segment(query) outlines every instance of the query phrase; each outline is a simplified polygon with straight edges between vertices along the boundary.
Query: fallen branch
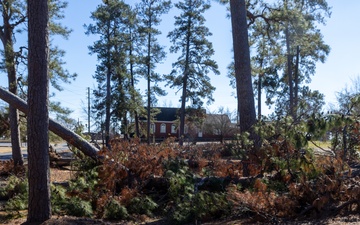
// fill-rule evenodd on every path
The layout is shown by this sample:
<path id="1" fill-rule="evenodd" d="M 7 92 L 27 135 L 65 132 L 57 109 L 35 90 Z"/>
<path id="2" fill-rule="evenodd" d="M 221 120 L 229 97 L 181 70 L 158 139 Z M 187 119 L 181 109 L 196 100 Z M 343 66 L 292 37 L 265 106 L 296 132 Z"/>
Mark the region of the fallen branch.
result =
<path id="1" fill-rule="evenodd" d="M 80 136 L 75 133 L 57 122 L 49 118 L 49 130 L 51 131 L 72 145 L 77 148 L 87 156 L 88 156 L 95 160 L 98 160 L 98 156 L 97 152 L 98 152 L 96 148 Z M 17 96 L 0 87 L 0 98 L 5 101 L 12 106 L 16 108 L 26 114 L 28 113 L 28 107 L 26 102 Z"/>

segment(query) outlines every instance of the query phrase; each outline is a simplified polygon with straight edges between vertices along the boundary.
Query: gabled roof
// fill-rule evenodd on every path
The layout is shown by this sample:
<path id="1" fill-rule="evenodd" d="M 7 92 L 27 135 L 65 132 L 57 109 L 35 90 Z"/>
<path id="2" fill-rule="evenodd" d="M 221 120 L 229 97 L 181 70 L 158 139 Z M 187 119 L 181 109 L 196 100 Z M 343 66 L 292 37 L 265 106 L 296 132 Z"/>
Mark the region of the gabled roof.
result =
<path id="1" fill-rule="evenodd" d="M 160 113 L 155 116 L 155 119 L 158 121 L 175 121 L 177 118 L 177 113 L 179 109 L 178 108 L 160 107 L 155 107 L 160 110 Z"/>

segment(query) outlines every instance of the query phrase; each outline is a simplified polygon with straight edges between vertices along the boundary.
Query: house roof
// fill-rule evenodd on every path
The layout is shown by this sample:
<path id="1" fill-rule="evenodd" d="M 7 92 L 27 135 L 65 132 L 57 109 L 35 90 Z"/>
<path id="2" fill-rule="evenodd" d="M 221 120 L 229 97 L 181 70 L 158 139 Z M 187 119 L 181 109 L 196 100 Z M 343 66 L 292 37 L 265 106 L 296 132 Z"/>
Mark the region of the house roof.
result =
<path id="1" fill-rule="evenodd" d="M 155 119 L 158 121 L 173 121 L 177 119 L 177 113 L 179 109 L 178 108 L 160 107 L 155 107 L 158 108 L 160 111 L 160 113 L 155 116 Z"/>

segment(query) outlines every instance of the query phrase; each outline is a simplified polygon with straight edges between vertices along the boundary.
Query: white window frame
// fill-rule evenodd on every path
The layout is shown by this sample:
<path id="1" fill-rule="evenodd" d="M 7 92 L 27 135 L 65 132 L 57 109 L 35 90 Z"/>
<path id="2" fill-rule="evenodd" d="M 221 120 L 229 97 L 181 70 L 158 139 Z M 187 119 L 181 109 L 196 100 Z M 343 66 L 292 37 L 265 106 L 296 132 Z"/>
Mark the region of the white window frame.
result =
<path id="1" fill-rule="evenodd" d="M 156 126 L 155 123 L 151 123 L 150 128 L 151 133 L 154 134 L 156 129 L 155 130 Z"/>
<path id="2" fill-rule="evenodd" d="M 166 133 L 166 124 L 165 123 L 161 123 L 160 128 L 160 133 Z"/>
<path id="3" fill-rule="evenodd" d="M 176 126 L 177 125 L 173 124 L 171 126 L 171 133 L 176 133 Z"/>

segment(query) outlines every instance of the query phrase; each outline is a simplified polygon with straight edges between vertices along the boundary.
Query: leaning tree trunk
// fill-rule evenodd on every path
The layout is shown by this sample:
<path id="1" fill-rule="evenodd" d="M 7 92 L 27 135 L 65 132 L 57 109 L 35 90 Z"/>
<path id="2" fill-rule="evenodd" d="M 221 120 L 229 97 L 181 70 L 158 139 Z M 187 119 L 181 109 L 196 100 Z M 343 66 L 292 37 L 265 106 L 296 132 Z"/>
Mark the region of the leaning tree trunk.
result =
<path id="1" fill-rule="evenodd" d="M 49 118 L 49 130 L 51 131 L 81 151 L 87 156 L 90 157 L 95 160 L 98 160 L 97 151 L 97 149 L 92 145 L 84 139 L 75 133 L 53 120 Z M 26 114 L 28 114 L 28 107 L 25 101 L 16 96 L 4 89 L 0 87 L 0 98 L 19 110 Z"/>
<path id="2" fill-rule="evenodd" d="M 48 102 L 49 82 L 48 71 L 49 51 L 48 28 L 49 15 L 48 14 L 48 4 L 47 0 L 28 0 L 28 29 L 29 27 L 28 38 L 29 51 L 28 60 L 28 115 L 27 119 L 28 123 L 28 179 L 29 185 L 28 212 L 27 223 L 41 223 L 51 218 L 50 188 L 49 147 L 49 140 L 48 131 L 49 123 Z"/>

